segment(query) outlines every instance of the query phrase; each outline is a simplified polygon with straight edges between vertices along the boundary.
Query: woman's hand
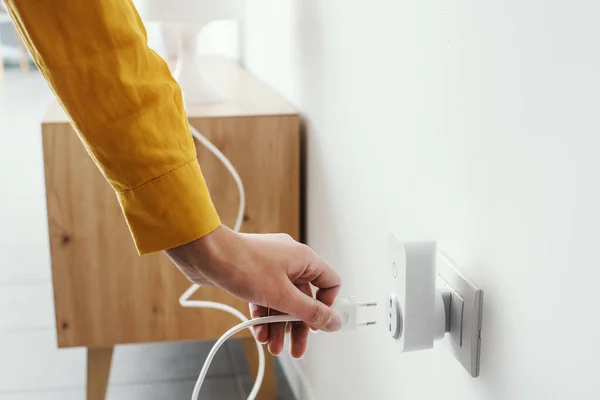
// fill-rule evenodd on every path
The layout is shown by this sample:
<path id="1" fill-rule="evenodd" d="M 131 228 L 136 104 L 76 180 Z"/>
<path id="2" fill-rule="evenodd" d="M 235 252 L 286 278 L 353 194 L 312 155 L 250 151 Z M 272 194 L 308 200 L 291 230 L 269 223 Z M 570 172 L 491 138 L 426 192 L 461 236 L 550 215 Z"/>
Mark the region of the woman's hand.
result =
<path id="1" fill-rule="evenodd" d="M 291 323 L 291 355 L 300 358 L 306 350 L 309 326 L 315 330 L 336 331 L 340 329 L 342 322 L 339 316 L 330 308 L 338 293 L 341 282 L 339 275 L 312 250 L 307 246 L 297 242 L 288 235 L 282 234 L 240 234 L 222 226 L 210 234 L 193 242 L 166 251 L 167 255 L 193 283 L 220 287 L 233 295 L 250 303 L 250 310 L 253 318 L 267 316 L 270 309 L 272 314 L 288 314 L 301 318 L 304 322 Z M 255 328 L 259 341 L 269 343 L 269 351 L 277 356 L 283 349 L 286 323 L 278 323 L 259 326 Z M 311 284 L 318 289 L 314 298 L 312 294 Z"/>

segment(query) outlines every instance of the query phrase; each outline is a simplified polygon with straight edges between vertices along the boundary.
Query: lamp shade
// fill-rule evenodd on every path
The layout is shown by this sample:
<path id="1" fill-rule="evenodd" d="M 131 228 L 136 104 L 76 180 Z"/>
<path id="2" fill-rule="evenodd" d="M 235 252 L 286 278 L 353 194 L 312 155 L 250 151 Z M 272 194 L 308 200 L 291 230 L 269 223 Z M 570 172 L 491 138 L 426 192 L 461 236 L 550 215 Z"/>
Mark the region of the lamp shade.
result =
<path id="1" fill-rule="evenodd" d="M 178 35 L 178 48 L 177 63 L 175 68 L 174 75 L 182 90 L 186 103 L 212 103 L 221 102 L 223 99 L 201 75 L 201 67 L 198 61 L 198 36 L 203 27 L 212 22 L 226 20 L 241 20 L 243 13 L 243 0 L 136 0 L 135 4 L 143 20 L 147 22 L 158 22 L 171 29 Z"/>
<path id="2" fill-rule="evenodd" d="M 212 21 L 225 20 L 237 20 L 242 18 L 243 12 L 243 5 L 242 0 L 137 0 L 136 3 L 138 10 L 144 20 L 149 21 L 172 23 L 191 23 L 204 25 Z"/>

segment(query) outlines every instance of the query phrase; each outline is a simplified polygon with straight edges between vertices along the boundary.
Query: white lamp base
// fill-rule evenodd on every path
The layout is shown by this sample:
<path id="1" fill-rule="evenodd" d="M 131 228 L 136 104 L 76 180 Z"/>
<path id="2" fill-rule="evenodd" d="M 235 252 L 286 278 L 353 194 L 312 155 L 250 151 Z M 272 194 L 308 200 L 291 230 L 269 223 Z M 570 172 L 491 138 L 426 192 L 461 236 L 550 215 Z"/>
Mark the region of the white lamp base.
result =
<path id="1" fill-rule="evenodd" d="M 196 24 L 168 24 L 178 34 L 179 42 L 179 52 L 174 74 L 174 76 L 182 89 L 185 103 L 191 104 L 204 103 L 217 103 L 221 102 L 225 99 L 211 87 L 202 76 L 201 69 L 197 52 L 198 46 L 198 36 L 204 25 Z"/>

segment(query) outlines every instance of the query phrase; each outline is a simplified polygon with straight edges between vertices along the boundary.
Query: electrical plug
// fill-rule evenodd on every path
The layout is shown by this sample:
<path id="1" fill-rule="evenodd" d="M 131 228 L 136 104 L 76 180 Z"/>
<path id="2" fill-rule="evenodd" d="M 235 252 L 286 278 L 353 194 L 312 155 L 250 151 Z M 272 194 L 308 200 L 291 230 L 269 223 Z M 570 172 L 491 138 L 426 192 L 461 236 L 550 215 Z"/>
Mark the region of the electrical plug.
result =
<path id="1" fill-rule="evenodd" d="M 356 303 L 356 297 L 352 296 L 345 296 L 337 299 L 335 303 L 332 305 L 332 309 L 339 315 L 342 320 L 342 326 L 341 331 L 348 330 L 354 330 L 359 326 L 366 326 L 375 325 L 377 321 L 370 321 L 358 322 L 358 308 L 369 307 L 375 307 L 379 304 L 375 302 Z"/>

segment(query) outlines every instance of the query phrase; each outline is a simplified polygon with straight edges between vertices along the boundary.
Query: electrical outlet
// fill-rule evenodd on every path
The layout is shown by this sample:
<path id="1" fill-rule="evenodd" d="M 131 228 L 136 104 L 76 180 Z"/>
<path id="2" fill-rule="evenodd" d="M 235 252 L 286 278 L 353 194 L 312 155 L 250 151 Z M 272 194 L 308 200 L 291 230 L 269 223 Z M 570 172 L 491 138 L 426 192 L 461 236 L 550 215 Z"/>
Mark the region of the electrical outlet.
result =
<path id="1" fill-rule="evenodd" d="M 443 252 L 437 251 L 437 267 L 438 281 L 442 281 L 445 285 L 451 289 L 450 314 L 450 326 L 449 333 L 443 342 L 454 356 L 473 377 L 478 377 L 480 372 L 481 337 L 483 313 L 483 291 L 461 273 L 455 262 Z"/>
<path id="2" fill-rule="evenodd" d="M 403 327 L 402 310 L 397 295 L 392 293 L 388 295 L 388 298 L 386 302 L 386 308 L 387 324 L 390 335 L 395 339 L 400 339 L 402 332 Z"/>

